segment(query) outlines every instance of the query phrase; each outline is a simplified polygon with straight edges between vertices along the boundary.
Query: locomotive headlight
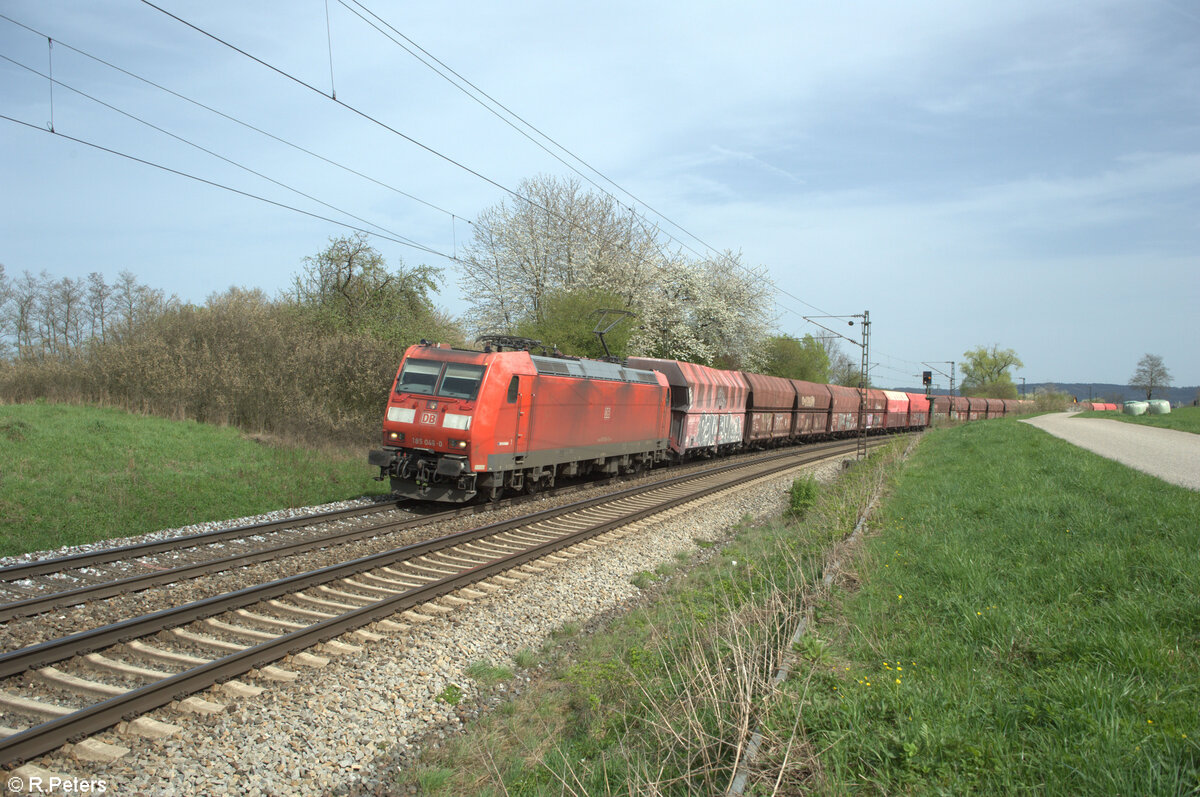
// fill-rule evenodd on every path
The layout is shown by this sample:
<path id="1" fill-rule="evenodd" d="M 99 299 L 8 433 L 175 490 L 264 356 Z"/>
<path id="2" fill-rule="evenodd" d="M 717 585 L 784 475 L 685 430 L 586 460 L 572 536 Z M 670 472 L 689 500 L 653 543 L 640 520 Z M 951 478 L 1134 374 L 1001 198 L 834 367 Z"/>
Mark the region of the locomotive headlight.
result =
<path id="1" fill-rule="evenodd" d="M 411 408 L 392 407 L 387 408 L 387 420 L 392 422 L 411 423 L 415 420 L 415 410 Z"/>
<path id="2" fill-rule="evenodd" d="M 452 413 L 446 413 L 444 417 L 443 426 L 448 429 L 467 430 L 471 427 L 472 416 Z"/>
<path id="3" fill-rule="evenodd" d="M 461 449 L 466 449 L 468 445 L 468 442 L 464 440 L 457 440 L 451 439 L 447 441 L 450 448 Z"/>
<path id="4" fill-rule="evenodd" d="M 404 439 L 404 435 L 402 432 L 390 431 L 387 436 L 388 440 L 394 442 L 402 442 Z"/>

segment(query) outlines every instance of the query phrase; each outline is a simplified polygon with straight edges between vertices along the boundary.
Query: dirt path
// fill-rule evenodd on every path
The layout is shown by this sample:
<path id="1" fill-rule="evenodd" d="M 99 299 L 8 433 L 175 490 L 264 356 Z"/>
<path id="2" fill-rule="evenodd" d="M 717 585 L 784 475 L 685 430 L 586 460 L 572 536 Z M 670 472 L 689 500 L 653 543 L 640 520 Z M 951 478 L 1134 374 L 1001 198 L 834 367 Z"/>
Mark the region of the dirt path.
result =
<path id="1" fill-rule="evenodd" d="M 1200 491 L 1200 435 L 1097 418 L 1076 418 L 1066 412 L 1040 416 L 1023 421 L 1071 443 L 1177 485 Z"/>

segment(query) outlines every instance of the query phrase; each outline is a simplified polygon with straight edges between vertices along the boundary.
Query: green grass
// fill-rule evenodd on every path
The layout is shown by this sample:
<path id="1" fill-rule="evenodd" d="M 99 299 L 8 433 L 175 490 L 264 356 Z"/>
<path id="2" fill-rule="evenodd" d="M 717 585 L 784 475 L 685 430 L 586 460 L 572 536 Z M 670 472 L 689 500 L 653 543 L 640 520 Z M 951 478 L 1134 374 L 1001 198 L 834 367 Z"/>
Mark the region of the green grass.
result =
<path id="1" fill-rule="evenodd" d="M 441 701 L 453 706 L 460 703 L 464 695 L 462 688 L 455 684 L 451 683 L 444 687 L 437 697 Z"/>
<path id="2" fill-rule="evenodd" d="M 9 555 L 260 513 L 284 507 L 309 505 L 387 492 L 383 484 L 372 480 L 377 471 L 365 464 L 365 452 L 330 453 L 258 443 L 234 429 L 129 414 L 118 410 L 38 403 L 0 406 L 0 555 Z"/>
<path id="3" fill-rule="evenodd" d="M 471 663 L 466 669 L 466 674 L 483 686 L 491 686 L 503 681 L 510 681 L 513 677 L 512 669 L 502 666 L 494 665 L 486 661 L 477 661 Z"/>
<path id="4" fill-rule="evenodd" d="M 1139 416 L 1126 415 L 1119 411 L 1088 411 L 1079 413 L 1077 417 L 1084 417 L 1107 418 L 1124 422 L 1177 430 L 1196 434 L 1200 434 L 1200 407 L 1191 406 L 1187 407 L 1174 408 L 1169 414 L 1161 415 L 1154 415 L 1146 414 Z"/>
<path id="5" fill-rule="evenodd" d="M 768 723 L 778 731 L 795 727 L 808 749 L 821 751 L 819 789 L 833 793 L 1060 794 L 1191 794 L 1200 785 L 1200 495 L 1123 467 L 1006 419 L 930 434 L 911 461 L 875 524 L 878 531 L 855 562 L 860 588 L 837 594 L 817 627 L 831 640 L 832 665 L 812 667 L 804 683 L 790 682 L 792 701 L 782 700 Z"/>

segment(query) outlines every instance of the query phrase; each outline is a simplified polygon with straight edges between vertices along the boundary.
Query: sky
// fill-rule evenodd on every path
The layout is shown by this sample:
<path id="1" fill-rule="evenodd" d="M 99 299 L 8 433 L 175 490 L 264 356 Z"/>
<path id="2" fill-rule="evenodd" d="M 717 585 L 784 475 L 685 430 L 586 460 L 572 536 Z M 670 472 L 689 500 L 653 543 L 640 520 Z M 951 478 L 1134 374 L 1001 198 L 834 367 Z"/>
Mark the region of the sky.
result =
<path id="1" fill-rule="evenodd" d="M 789 335 L 826 334 L 802 316 L 870 313 L 872 382 L 884 386 L 917 385 L 926 361 L 941 369 L 980 344 L 1014 349 L 1025 365 L 1013 374 L 1030 382 L 1127 383 L 1143 353 L 1161 354 L 1175 385 L 1200 385 L 1200 8 L 1195 0 L 948 2 L 545 2 L 292 0 L 204 3 L 163 0 L 5 0 L 0 10 L 0 133 L 0 260 L 11 279 L 26 271 L 63 278 L 132 271 L 141 282 L 196 303 L 233 285 L 283 292 L 304 262 L 354 226 L 378 232 L 372 243 L 391 262 L 444 268 L 438 303 L 456 315 L 467 311 L 452 259 L 471 234 L 470 220 L 537 175 L 575 176 L 568 168 L 366 22 L 370 13 L 485 92 L 612 181 L 559 154 L 695 252 L 730 249 L 767 272 L 776 289 L 776 329 Z M 102 150 L 97 146 L 204 179 L 208 184 Z M 823 319 L 857 341 L 860 329 Z M 143 81 L 216 109 L 224 118 Z"/>

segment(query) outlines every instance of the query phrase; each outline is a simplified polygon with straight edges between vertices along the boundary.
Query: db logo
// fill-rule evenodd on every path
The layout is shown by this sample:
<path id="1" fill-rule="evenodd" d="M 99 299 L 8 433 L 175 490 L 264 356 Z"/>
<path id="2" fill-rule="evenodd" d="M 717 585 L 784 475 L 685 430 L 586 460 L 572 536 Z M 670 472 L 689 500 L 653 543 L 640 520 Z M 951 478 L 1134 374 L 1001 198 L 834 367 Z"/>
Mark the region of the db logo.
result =
<path id="1" fill-rule="evenodd" d="M 437 425 L 437 416 L 436 412 L 423 412 L 420 418 L 420 422 L 424 424 Z"/>

